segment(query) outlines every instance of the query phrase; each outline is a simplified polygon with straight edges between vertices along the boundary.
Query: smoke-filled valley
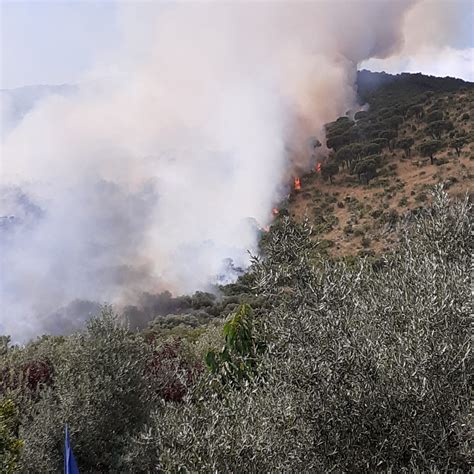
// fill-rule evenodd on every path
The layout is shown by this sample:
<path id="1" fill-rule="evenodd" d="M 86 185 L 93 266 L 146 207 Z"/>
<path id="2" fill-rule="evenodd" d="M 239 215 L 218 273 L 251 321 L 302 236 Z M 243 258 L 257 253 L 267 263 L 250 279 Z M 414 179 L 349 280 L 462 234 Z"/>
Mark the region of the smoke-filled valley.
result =
<path id="1" fill-rule="evenodd" d="M 402 46 L 402 20 L 412 1 L 382 2 L 367 9 L 355 3 L 342 10 L 330 4 L 252 4 L 232 4 L 153 6 L 135 9 L 135 21 L 128 21 L 131 6 L 123 6 L 123 43 L 118 51 L 108 51 L 76 89 L 42 98 L 26 113 L 5 134 L 2 144 L 2 266 L 5 270 L 0 291 L 2 310 L 1 331 L 23 340 L 47 329 L 62 332 L 80 326 L 81 321 L 51 320 L 51 316 L 75 299 L 120 305 L 132 303 L 140 293 L 168 290 L 175 294 L 212 289 L 212 285 L 236 279 L 235 268 L 245 268 L 249 262 L 248 250 L 256 254 L 259 230 L 271 221 L 271 209 L 287 192 L 291 175 L 309 169 L 315 160 L 310 146 L 312 137 L 324 141 L 323 124 L 356 107 L 355 74 L 357 64 L 368 58 L 388 56 Z M 2 93 L 2 117 L 12 116 L 8 93 Z"/>

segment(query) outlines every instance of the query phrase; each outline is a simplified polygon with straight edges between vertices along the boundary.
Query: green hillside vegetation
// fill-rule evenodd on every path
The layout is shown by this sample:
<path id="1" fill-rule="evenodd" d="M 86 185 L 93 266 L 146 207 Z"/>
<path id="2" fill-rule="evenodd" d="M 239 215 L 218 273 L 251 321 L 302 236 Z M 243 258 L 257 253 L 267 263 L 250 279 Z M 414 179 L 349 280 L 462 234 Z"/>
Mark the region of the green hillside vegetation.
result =
<path id="1" fill-rule="evenodd" d="M 199 292 L 190 296 L 173 297 L 170 293 L 144 294 L 139 303 L 118 315 L 107 306 L 79 333 L 68 336 L 44 336 L 24 346 L 13 346 L 6 336 L 0 339 L 0 472 L 61 472 L 65 422 L 68 426 L 79 469 L 83 473 L 190 472 L 468 472 L 472 456 L 469 430 L 472 377 L 470 330 L 471 203 L 465 192 L 469 186 L 471 122 L 462 118 L 472 108 L 472 87 L 459 81 L 407 75 L 395 79 L 362 72 L 359 83 L 361 97 L 371 105 L 368 111 L 358 112 L 353 120 L 345 116 L 327 126 L 329 151 L 320 173 L 302 177 L 302 191 L 291 196 L 267 233 L 262 233 L 261 254 L 235 284 L 220 287 L 219 296 Z M 439 121 L 439 114 L 425 122 L 433 104 L 454 127 L 443 130 L 431 164 L 429 150 L 421 151 L 432 138 L 426 128 Z M 347 252 L 358 244 L 362 251 Z"/>

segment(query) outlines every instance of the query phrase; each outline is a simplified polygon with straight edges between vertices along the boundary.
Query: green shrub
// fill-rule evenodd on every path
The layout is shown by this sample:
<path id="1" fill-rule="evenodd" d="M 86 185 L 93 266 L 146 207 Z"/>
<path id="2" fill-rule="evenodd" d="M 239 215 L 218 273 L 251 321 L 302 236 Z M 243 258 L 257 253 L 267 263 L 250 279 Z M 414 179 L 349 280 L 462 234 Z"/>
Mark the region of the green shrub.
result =
<path id="1" fill-rule="evenodd" d="M 17 410 L 12 400 L 8 399 L 0 399 L 0 472 L 7 474 L 11 474 L 18 471 L 17 470 L 18 463 L 23 445 L 23 441 L 19 439 L 16 434 L 18 429 L 19 420 Z"/>
<path id="2" fill-rule="evenodd" d="M 422 192 L 417 195 L 416 194 L 415 200 L 418 202 L 426 202 L 427 198 L 427 194 L 423 192 Z"/>
<path id="3" fill-rule="evenodd" d="M 106 307 L 100 317 L 90 320 L 84 333 L 71 336 L 54 361 L 55 370 L 54 387 L 43 390 L 40 400 L 22 413 L 20 435 L 25 441 L 21 465 L 29 472 L 57 472 L 61 470 L 62 458 L 63 426 L 67 422 L 74 444 L 74 451 L 81 472 L 99 472 L 103 470 L 118 470 L 120 458 L 124 451 L 128 435 L 132 436 L 146 422 L 155 391 L 153 381 L 146 378 L 146 364 L 151 351 L 140 338 L 133 335 L 122 325 L 110 309 Z"/>
<path id="4" fill-rule="evenodd" d="M 445 165 L 449 163 L 449 160 L 447 158 L 441 157 L 443 158 L 438 158 L 435 160 L 435 164 L 438 166 L 440 166 Z"/>
<path id="5" fill-rule="evenodd" d="M 223 331 L 225 338 L 225 344 L 223 349 L 219 352 L 212 350 L 207 353 L 206 358 L 206 363 L 212 374 L 219 376 L 222 383 L 226 384 L 230 383 L 240 385 L 243 380 L 247 380 L 254 375 L 257 367 L 257 357 L 264 351 L 264 345 L 256 339 L 254 335 L 252 311 L 249 305 L 243 303 L 229 321 L 224 324 Z"/>
<path id="6" fill-rule="evenodd" d="M 346 225 L 343 229 L 343 232 L 346 234 L 352 234 L 353 232 L 353 228 L 351 224 Z"/>

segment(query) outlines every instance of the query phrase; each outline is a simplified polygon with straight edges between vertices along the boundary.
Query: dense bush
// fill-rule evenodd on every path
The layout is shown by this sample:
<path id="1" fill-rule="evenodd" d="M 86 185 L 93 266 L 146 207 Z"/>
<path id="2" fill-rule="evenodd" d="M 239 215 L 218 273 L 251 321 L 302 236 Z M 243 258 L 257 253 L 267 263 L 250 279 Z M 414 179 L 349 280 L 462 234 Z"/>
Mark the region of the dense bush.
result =
<path id="1" fill-rule="evenodd" d="M 437 109 L 433 111 L 432 111 L 427 115 L 425 120 L 426 120 L 427 123 L 431 123 L 437 121 L 442 121 L 443 119 L 443 114 L 442 110 Z"/>
<path id="2" fill-rule="evenodd" d="M 434 164 L 435 154 L 436 153 L 441 150 L 441 149 L 444 145 L 442 141 L 438 140 L 430 140 L 422 142 L 419 146 L 419 151 L 421 155 L 426 157 L 430 157 L 430 160 L 431 164 Z"/>
<path id="3" fill-rule="evenodd" d="M 56 369 L 53 386 L 44 388 L 38 401 L 32 403 L 20 398 L 18 402 L 22 409 L 20 436 L 25 442 L 22 460 L 24 470 L 28 472 L 56 472 L 61 471 L 63 431 L 64 424 L 68 422 L 81 472 L 108 472 L 117 470 L 127 438 L 139 429 L 146 420 L 151 406 L 153 392 L 150 388 L 150 383 L 144 376 L 149 350 L 146 345 L 120 325 L 111 311 L 106 309 L 100 318 L 91 320 L 85 332 L 71 337 L 63 344 L 54 361 Z"/>
<path id="4" fill-rule="evenodd" d="M 259 341 L 254 338 L 254 317 L 250 306 L 243 303 L 232 318 L 224 325 L 223 330 L 225 338 L 225 345 L 221 351 L 210 350 L 206 355 L 206 362 L 212 374 L 217 375 L 223 384 L 232 384 L 240 386 L 243 381 L 253 377 L 258 363 L 259 357 L 265 349 L 265 345 L 263 340 Z"/>
<path id="5" fill-rule="evenodd" d="M 396 144 L 397 148 L 404 150 L 405 155 L 407 158 L 411 156 L 411 148 L 414 144 L 414 139 L 410 137 L 398 140 Z"/>
<path id="6" fill-rule="evenodd" d="M 472 361 L 469 356 L 469 207 L 466 201 L 449 207 L 445 195 L 438 194 L 431 209 L 422 217 L 416 217 L 403 231 L 400 250 L 375 266 L 363 259 L 348 269 L 344 263 L 325 263 L 314 268 L 310 248 L 304 236 L 306 230 L 283 229 L 268 249 L 267 258 L 255 265 L 259 290 L 274 300 L 274 307 L 266 319 L 266 335 L 273 343 L 260 365 L 261 378 L 222 399 L 208 399 L 186 406 L 187 411 L 167 412 L 163 438 L 175 440 L 164 448 L 162 458 L 170 470 L 179 466 L 205 471 L 295 472 L 448 471 L 467 471 L 469 467 L 469 377 Z M 163 428 L 163 418 L 157 417 L 153 429 Z M 179 446 L 191 446 L 186 452 Z"/>
<path id="7" fill-rule="evenodd" d="M 349 167 L 352 162 L 360 157 L 363 150 L 363 145 L 356 143 L 344 146 L 338 150 L 335 156 L 335 161 L 340 164 Z"/>
<path id="8" fill-rule="evenodd" d="M 152 354 L 147 363 L 146 370 L 146 375 L 149 380 L 155 387 L 156 392 L 161 399 L 168 402 L 182 402 L 190 387 L 192 387 L 204 369 L 202 362 L 198 360 L 193 360 L 192 355 L 188 354 L 181 340 L 173 338 L 159 344 Z"/>
<path id="9" fill-rule="evenodd" d="M 459 137 L 455 137 L 451 140 L 450 145 L 455 150 L 458 157 L 460 156 L 462 148 L 466 145 L 468 141 L 467 137 L 463 136 L 457 136 Z"/>
<path id="10" fill-rule="evenodd" d="M 393 150 L 395 140 L 398 136 L 396 131 L 394 130 L 383 130 L 383 131 L 379 133 L 378 138 L 384 139 L 387 140 L 388 145 L 390 150 Z"/>
<path id="11" fill-rule="evenodd" d="M 0 442 L 17 443 L 12 453 L 17 459 L 24 439 L 18 466 L 22 472 L 60 472 L 64 422 L 69 424 L 73 447 L 81 472 L 404 472 L 469 471 L 469 412 L 472 365 L 470 354 L 470 204 L 466 201 L 450 203 L 445 193 L 436 191 L 431 208 L 409 215 L 399 223 L 400 243 L 396 251 L 376 260 L 364 257 L 338 262 L 323 257 L 306 221 L 299 226 L 286 217 L 278 219 L 262 243 L 262 256 L 254 260 L 250 273 L 228 292 L 251 290 L 257 303 L 255 312 L 236 299 L 236 308 L 219 336 L 220 326 L 211 327 L 196 338 L 166 338 L 156 332 L 132 333 L 106 308 L 101 317 L 92 320 L 83 333 L 61 338 L 43 338 L 23 348 L 5 346 L 0 355 L 1 368 L 46 367 L 34 361 L 48 363 L 48 377 L 41 376 L 33 387 L 22 383 L 4 388 L 3 394 L 17 406 L 18 414 L 8 411 L 8 426 L 0 420 Z M 213 307 L 212 298 L 202 294 L 192 303 L 202 308 Z"/>
<path id="12" fill-rule="evenodd" d="M 375 177 L 377 168 L 380 166 L 382 159 L 379 155 L 371 155 L 355 162 L 352 167 L 352 172 L 358 175 L 359 181 L 369 183 L 370 180 Z"/>
<path id="13" fill-rule="evenodd" d="M 329 179 L 330 182 L 333 183 L 333 177 L 337 174 L 339 170 L 339 166 L 337 162 L 334 160 L 329 160 L 326 162 L 322 163 L 321 168 L 321 175 L 325 180 Z"/>
<path id="14" fill-rule="evenodd" d="M 429 134 L 434 139 L 440 139 L 443 135 L 445 133 L 450 131 L 454 128 L 452 123 L 453 122 L 440 120 L 441 121 L 435 121 L 430 123 L 426 129 Z"/>
<path id="15" fill-rule="evenodd" d="M 19 458 L 23 444 L 22 440 L 18 439 L 16 435 L 18 428 L 18 415 L 17 410 L 13 402 L 8 399 L 0 399 L 0 472 L 7 474 L 15 472 L 17 467 Z"/>

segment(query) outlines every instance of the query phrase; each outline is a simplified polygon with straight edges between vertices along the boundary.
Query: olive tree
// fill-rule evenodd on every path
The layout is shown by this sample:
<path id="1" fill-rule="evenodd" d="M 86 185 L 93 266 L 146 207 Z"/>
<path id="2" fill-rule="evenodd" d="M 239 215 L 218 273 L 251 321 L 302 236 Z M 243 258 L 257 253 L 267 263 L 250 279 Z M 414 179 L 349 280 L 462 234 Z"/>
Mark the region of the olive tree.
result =
<path id="1" fill-rule="evenodd" d="M 447 121 L 439 120 L 440 121 L 435 121 L 430 123 L 426 129 L 433 139 L 441 139 L 442 135 L 447 132 L 453 130 L 454 127 L 452 122 L 451 121 Z"/>
<path id="2" fill-rule="evenodd" d="M 462 148 L 466 145 L 467 141 L 467 136 L 459 136 L 450 141 L 450 146 L 455 150 L 458 157 L 460 157 L 461 152 Z"/>
<path id="3" fill-rule="evenodd" d="M 437 140 L 428 140 L 430 141 L 426 141 L 419 145 L 419 150 L 422 155 L 422 156 L 429 157 L 430 159 L 431 164 L 434 164 L 434 155 L 442 148 L 443 144 L 441 141 Z"/>
<path id="4" fill-rule="evenodd" d="M 69 337 L 54 362 L 55 368 L 54 386 L 44 389 L 41 398 L 29 407 L 25 404 L 20 433 L 25 442 L 22 459 L 22 467 L 29 472 L 56 472 L 61 469 L 63 432 L 64 424 L 68 424 L 76 458 L 81 472 L 100 472 L 118 469 L 118 462 L 128 438 L 141 428 L 148 416 L 152 399 L 151 385 L 145 376 L 148 347 L 125 328 L 107 307 L 100 317 L 92 319 L 88 324 L 86 331 Z"/>
<path id="5" fill-rule="evenodd" d="M 348 168 L 352 162 L 360 157 L 363 149 L 363 145 L 359 143 L 355 143 L 344 146 L 337 151 L 335 158 L 336 162 L 343 166 L 345 164 Z"/>
<path id="6" fill-rule="evenodd" d="M 381 138 L 387 140 L 388 148 L 389 146 L 390 151 L 393 151 L 394 144 L 397 137 L 398 136 L 397 131 L 393 130 L 384 130 L 379 133 L 378 138 Z"/>
<path id="7" fill-rule="evenodd" d="M 21 451 L 24 442 L 18 438 L 17 435 L 19 421 L 18 420 L 18 411 L 12 400 L 5 398 L 0 400 L 0 472 L 10 474 L 16 472 Z"/>
<path id="8" fill-rule="evenodd" d="M 338 173 L 339 169 L 338 163 L 333 160 L 329 161 L 321 164 L 321 174 L 324 179 L 329 179 L 329 180 L 332 185 L 333 181 L 333 177 Z"/>
<path id="9" fill-rule="evenodd" d="M 404 152 L 406 157 L 409 158 L 411 155 L 411 149 L 414 144 L 414 140 L 412 137 L 409 137 L 398 140 L 396 143 L 396 147 L 402 149 Z"/>
<path id="10" fill-rule="evenodd" d="M 372 155 L 367 157 L 356 162 L 355 163 L 352 169 L 353 173 L 357 174 L 360 182 L 364 181 L 368 184 L 376 175 L 376 171 L 381 161 L 381 157 L 377 155 Z"/>

